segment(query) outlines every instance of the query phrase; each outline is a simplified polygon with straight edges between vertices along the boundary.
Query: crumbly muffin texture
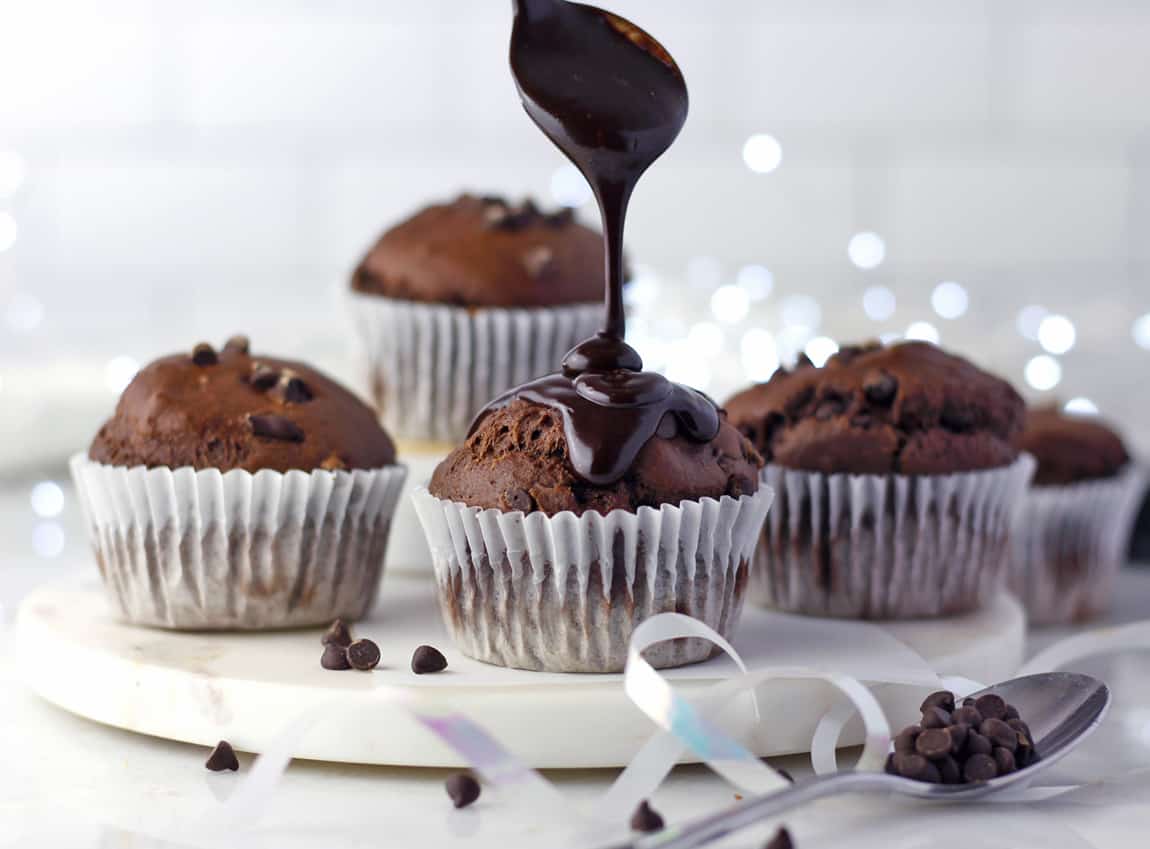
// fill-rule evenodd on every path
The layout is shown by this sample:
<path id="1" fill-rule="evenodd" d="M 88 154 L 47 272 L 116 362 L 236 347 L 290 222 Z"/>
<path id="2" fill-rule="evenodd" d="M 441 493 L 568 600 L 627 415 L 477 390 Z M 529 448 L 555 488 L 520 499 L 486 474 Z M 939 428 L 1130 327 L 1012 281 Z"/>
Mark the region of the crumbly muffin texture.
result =
<path id="1" fill-rule="evenodd" d="M 395 463 L 395 447 L 368 406 L 328 377 L 302 363 L 251 354 L 246 337 L 234 337 L 219 353 L 203 342 L 190 352 L 161 358 L 142 369 L 124 391 L 111 418 L 101 427 L 89 449 L 89 459 L 109 465 L 257 471 L 261 470 L 374 469 Z"/>
<path id="2" fill-rule="evenodd" d="M 540 307 L 596 302 L 604 295 L 604 252 L 601 235 L 575 221 L 570 208 L 551 213 L 542 212 L 530 199 L 516 205 L 500 197 L 463 195 L 448 203 L 432 205 L 383 234 L 354 271 L 352 289 L 402 300 L 473 307 Z"/>
<path id="3" fill-rule="evenodd" d="M 641 450 L 632 468 L 619 481 L 607 486 L 594 485 L 578 477 L 569 460 L 562 416 L 550 407 L 520 399 L 487 413 L 474 432 L 437 467 L 428 490 L 437 497 L 479 508 L 529 512 L 539 510 L 552 516 L 565 510 L 580 514 L 590 510 L 605 514 L 616 508 L 633 511 L 644 505 L 654 507 L 702 498 L 753 494 L 757 489 L 763 460 L 753 446 L 723 418 L 718 435 L 711 442 L 699 443 L 680 435 L 667 438 L 656 435 Z"/>
<path id="4" fill-rule="evenodd" d="M 963 359 L 926 342 L 908 342 L 886 347 L 875 344 L 844 347 L 818 369 L 805 360 L 792 370 L 779 369 L 767 382 L 750 387 L 729 400 L 726 405 L 731 423 L 747 435 L 767 461 L 787 467 L 831 474 L 943 474 L 1006 466 L 1019 456 L 1018 442 L 1025 417 L 1025 403 L 1009 383 L 980 369 Z"/>
<path id="5" fill-rule="evenodd" d="M 1128 464 L 1130 457 L 1120 436 L 1103 421 L 1096 417 L 1065 414 L 1056 407 L 1031 409 L 1027 415 L 1025 428 L 1021 440 L 1022 449 L 1037 458 L 1037 468 L 1033 481 L 1036 486 L 1064 485 L 1085 481 L 1114 477 Z"/>

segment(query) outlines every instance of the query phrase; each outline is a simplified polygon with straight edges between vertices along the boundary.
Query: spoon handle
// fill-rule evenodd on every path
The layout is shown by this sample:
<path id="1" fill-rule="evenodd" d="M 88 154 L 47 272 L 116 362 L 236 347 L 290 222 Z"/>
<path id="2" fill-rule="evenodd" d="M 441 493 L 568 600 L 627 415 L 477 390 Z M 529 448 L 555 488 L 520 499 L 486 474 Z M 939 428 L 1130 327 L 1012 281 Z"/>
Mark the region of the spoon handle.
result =
<path id="1" fill-rule="evenodd" d="M 727 835 L 776 816 L 804 803 L 820 798 L 846 792 L 889 791 L 890 785 L 882 774 L 859 772 L 844 772 L 828 776 L 806 780 L 778 792 L 740 802 L 731 807 L 678 828 L 671 828 L 657 834 L 640 838 L 617 849 L 695 849 Z"/>

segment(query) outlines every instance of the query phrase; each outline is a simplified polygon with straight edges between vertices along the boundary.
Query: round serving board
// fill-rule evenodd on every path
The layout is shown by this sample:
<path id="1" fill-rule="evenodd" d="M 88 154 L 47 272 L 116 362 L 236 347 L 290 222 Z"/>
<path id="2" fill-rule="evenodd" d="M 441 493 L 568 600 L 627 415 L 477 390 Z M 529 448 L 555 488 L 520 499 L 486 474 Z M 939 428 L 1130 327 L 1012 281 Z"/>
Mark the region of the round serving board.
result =
<path id="1" fill-rule="evenodd" d="M 501 669 L 468 660 L 455 651 L 441 624 L 430 580 L 390 575 L 372 617 L 354 627 L 356 636 L 373 638 L 382 649 L 382 665 L 371 673 L 321 669 L 320 630 L 262 633 L 181 633 L 133 627 L 113 619 L 96 579 L 74 579 L 33 590 L 18 612 L 16 655 L 30 688 L 49 701 L 80 716 L 140 733 L 204 745 L 226 738 L 238 749 L 259 753 L 298 713 L 323 703 L 325 719 L 309 731 L 295 752 L 300 758 L 356 763 L 448 767 L 462 766 L 456 754 L 426 731 L 389 696 L 399 696 L 411 705 L 462 712 L 487 729 L 525 762 L 540 768 L 612 767 L 626 764 L 655 730 L 653 724 L 625 696 L 619 675 L 564 675 Z M 837 670 L 863 674 L 876 663 L 906 661 L 911 655 L 888 634 L 915 650 L 939 672 L 989 682 L 1008 678 L 1022 661 L 1025 635 L 1024 614 L 1013 600 L 1002 596 L 984 611 L 952 620 L 888 624 L 846 639 L 852 624 L 775 614 L 748 606 L 733 642 L 751 668 L 767 665 L 801 665 L 818 656 L 834 656 Z M 816 721 L 835 699 L 835 691 L 822 682 L 778 681 L 759 690 L 762 722 L 746 734 L 748 743 L 760 756 L 807 752 Z M 717 659 L 665 673 L 688 698 L 737 670 L 728 658 Z M 876 691 L 895 727 L 914 721 L 918 697 L 899 686 Z M 416 677 L 409 668 L 412 649 L 425 642 L 440 647 L 450 659 L 448 671 Z M 859 732 L 848 728 L 843 743 L 861 743 Z"/>

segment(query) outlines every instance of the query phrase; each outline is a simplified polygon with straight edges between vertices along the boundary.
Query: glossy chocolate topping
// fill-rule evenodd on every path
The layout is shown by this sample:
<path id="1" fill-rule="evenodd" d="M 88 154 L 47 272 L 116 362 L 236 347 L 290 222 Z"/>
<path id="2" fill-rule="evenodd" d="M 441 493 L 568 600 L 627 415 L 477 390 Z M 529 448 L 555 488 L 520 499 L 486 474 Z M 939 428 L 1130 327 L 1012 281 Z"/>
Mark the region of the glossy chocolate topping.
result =
<path id="1" fill-rule="evenodd" d="M 605 241 L 607 274 L 606 321 L 599 334 L 575 347 L 564 359 L 563 371 L 518 387 L 493 402 L 476 420 L 518 398 L 553 407 L 562 414 L 572 464 L 579 475 L 594 484 L 610 484 L 623 476 L 645 444 L 657 434 L 667 439 L 679 433 L 702 443 L 716 438 L 720 424 L 718 409 L 706 395 L 642 370 L 641 356 L 625 342 L 622 245 L 625 215 L 630 196 L 640 176 L 671 144 L 684 124 L 689 103 L 685 83 L 675 61 L 657 41 L 628 21 L 594 7 L 557 0 L 517 0 L 510 54 L 512 72 L 527 114 L 587 177 L 599 204 Z"/>

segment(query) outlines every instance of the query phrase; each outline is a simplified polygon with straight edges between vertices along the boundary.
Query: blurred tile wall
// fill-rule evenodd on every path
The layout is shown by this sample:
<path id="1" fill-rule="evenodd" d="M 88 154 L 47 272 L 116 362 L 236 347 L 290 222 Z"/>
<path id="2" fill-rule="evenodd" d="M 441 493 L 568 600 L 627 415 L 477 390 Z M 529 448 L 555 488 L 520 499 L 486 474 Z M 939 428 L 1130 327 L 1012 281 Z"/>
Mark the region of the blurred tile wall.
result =
<path id="1" fill-rule="evenodd" d="M 660 37 L 681 61 L 692 89 L 692 117 L 681 141 L 646 178 L 635 200 L 628 243 L 643 272 L 633 293 L 636 337 L 651 362 L 722 396 L 803 348 L 824 357 L 832 341 L 887 334 L 932 335 L 1006 375 L 1034 397 L 1087 398 L 1150 452 L 1150 399 L 1138 389 L 1150 358 L 1150 318 L 1150 221 L 1150 5 L 1136 0 L 974 0 L 967 2 L 812 0 L 604 0 Z M 561 159 L 522 115 L 504 62 L 511 5 L 503 0 L 176 2 L 0 0 L 0 406 L 7 421 L 0 467 L 61 457 L 96 426 L 134 362 L 245 328 L 261 347 L 313 357 L 338 374 L 352 374 L 338 294 L 356 258 L 384 226 L 429 200 L 469 188 L 580 200 Z M 1042 344 L 1034 338 L 1042 316 L 1066 316 L 1046 324 Z"/>

